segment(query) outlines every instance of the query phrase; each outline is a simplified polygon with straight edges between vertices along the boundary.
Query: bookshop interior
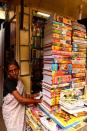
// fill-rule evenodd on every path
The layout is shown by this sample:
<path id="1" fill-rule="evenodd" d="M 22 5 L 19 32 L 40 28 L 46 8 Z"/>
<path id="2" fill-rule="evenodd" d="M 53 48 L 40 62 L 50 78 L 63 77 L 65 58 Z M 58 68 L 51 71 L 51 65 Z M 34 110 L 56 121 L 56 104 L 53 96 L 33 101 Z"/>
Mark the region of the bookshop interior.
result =
<path id="1" fill-rule="evenodd" d="M 0 3 L 0 64 L 0 75 L 1 73 L 0 80 L 0 105 L 2 108 L 3 98 L 3 84 L 5 77 L 5 72 L 4 68 L 7 63 L 9 58 L 16 59 L 20 67 L 20 78 L 23 82 L 25 86 L 25 90 L 28 98 L 32 94 L 37 94 L 39 95 L 34 97 L 37 99 L 39 98 L 42 100 L 41 103 L 35 104 L 31 104 L 26 106 L 25 113 L 26 131 L 87 131 L 87 70 L 87 0 L 78 0 L 74 1 L 68 0 L 60 0 L 62 1 L 54 0 L 9 0 L 2 0 Z"/>

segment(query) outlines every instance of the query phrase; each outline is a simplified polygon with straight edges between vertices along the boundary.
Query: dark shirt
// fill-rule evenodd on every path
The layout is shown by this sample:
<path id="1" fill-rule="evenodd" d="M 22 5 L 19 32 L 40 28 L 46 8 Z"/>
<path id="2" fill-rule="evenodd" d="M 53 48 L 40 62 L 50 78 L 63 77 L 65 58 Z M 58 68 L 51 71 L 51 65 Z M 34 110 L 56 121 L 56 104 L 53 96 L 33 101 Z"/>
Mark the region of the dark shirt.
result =
<path id="1" fill-rule="evenodd" d="M 8 78 L 8 80 L 7 78 L 4 84 L 3 97 L 4 97 L 9 93 L 11 93 L 16 90 L 17 82 L 17 80 L 12 80 Z"/>

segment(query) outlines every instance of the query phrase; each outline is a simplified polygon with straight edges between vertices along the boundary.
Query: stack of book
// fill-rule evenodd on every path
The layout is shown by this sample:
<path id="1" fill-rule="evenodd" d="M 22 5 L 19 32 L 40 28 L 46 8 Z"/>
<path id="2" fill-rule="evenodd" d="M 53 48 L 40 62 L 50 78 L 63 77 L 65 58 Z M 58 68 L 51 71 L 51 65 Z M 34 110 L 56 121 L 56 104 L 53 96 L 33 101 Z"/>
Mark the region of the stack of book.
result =
<path id="1" fill-rule="evenodd" d="M 59 104 L 60 94 L 62 88 L 68 88 L 70 87 L 72 72 L 72 64 L 71 57 L 72 53 L 71 36 L 72 29 L 71 24 L 71 20 L 67 18 L 62 17 L 55 15 L 57 16 L 51 16 L 48 20 L 45 27 L 45 36 L 44 40 L 43 55 L 43 79 L 42 83 L 43 99 L 43 103 L 42 103 L 45 108 L 51 111 L 52 110 L 54 110 L 54 107 Z"/>
<path id="2" fill-rule="evenodd" d="M 73 22 L 72 25 L 73 32 L 72 36 L 73 34 L 72 39 L 72 51 L 73 49 L 72 58 L 72 68 L 73 66 L 72 75 L 72 86 L 76 88 L 82 88 L 84 87 L 86 83 L 85 84 L 86 70 L 86 51 L 87 45 L 86 34 L 86 30 L 85 26 L 80 24 L 76 22 Z"/>

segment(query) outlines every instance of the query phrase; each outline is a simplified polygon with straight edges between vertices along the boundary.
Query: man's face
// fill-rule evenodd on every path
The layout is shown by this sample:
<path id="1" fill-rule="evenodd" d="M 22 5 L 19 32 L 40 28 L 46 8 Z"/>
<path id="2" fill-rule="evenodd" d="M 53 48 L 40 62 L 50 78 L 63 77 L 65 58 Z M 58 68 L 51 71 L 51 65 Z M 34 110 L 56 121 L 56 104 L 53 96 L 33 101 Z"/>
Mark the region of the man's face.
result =
<path id="1" fill-rule="evenodd" d="M 18 79 L 19 71 L 18 67 L 15 65 L 13 64 L 9 66 L 8 71 L 8 77 L 11 79 L 16 79 L 17 80 Z"/>

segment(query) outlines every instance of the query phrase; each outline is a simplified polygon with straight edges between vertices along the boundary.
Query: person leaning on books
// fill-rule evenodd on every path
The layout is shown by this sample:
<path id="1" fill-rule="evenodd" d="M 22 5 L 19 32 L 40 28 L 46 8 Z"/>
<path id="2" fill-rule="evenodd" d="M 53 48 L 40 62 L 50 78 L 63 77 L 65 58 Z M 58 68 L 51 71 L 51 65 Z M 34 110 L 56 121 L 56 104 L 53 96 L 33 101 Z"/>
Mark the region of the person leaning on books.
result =
<path id="1" fill-rule="evenodd" d="M 19 71 L 20 69 L 18 64 L 16 60 L 10 60 L 7 65 L 6 68 L 7 73 L 7 77 L 5 81 L 3 93 L 3 102 L 2 111 L 3 117 L 7 130 L 8 131 L 24 131 L 25 121 L 24 122 L 25 110 L 25 106 L 31 104 L 36 104 L 41 102 L 41 99 L 39 99 L 29 98 L 25 97 L 24 92 L 24 86 L 22 82 L 19 77 Z"/>

